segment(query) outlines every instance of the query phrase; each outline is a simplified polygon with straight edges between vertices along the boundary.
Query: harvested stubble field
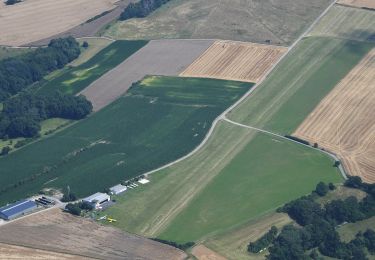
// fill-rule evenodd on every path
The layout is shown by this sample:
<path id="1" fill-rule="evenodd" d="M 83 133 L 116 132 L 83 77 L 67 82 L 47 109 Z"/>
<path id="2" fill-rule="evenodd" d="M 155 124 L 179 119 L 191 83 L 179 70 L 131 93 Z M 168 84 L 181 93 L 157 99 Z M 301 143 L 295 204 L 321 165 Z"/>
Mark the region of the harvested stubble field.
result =
<path id="1" fill-rule="evenodd" d="M 67 30 L 86 21 L 86 20 L 107 10 L 113 9 L 115 0 L 32 0 L 28 0 L 14 5 L 5 6 L 2 0 L 0 6 L 0 45 L 20 46 L 32 42 L 48 37 Z"/>
<path id="2" fill-rule="evenodd" d="M 253 85 L 249 83 L 207 79 L 172 77 L 156 77 L 147 78 L 132 87 L 127 94 L 93 115 L 49 137 L 27 146 L 0 159 L 0 186 L 8 188 L 0 193 L 0 202 L 6 202 L 38 192 L 41 188 L 52 187 L 62 188 L 69 185 L 72 191 L 80 197 L 99 191 L 117 184 L 122 180 L 129 179 L 179 158 L 189 152 L 202 141 L 215 118 L 245 93 Z"/>
<path id="3" fill-rule="evenodd" d="M 0 260 L 22 260 L 26 259 L 33 260 L 89 260 L 93 258 L 91 258 L 80 256 L 68 254 L 60 253 L 49 251 L 37 249 L 25 247 L 5 244 L 0 243 Z"/>
<path id="4" fill-rule="evenodd" d="M 74 67 L 74 61 L 71 66 L 55 72 L 49 75 L 37 85 L 38 91 L 44 93 L 53 92 L 57 90 L 64 93 L 75 94 L 81 91 L 103 75 L 114 68 L 140 49 L 147 44 L 147 41 L 115 41 L 100 51 L 94 56 L 84 63 Z M 81 64 L 81 59 L 85 59 L 85 57 L 79 57 L 76 61 Z"/>
<path id="5" fill-rule="evenodd" d="M 355 8 L 345 7 L 346 6 L 334 5 L 330 10 L 314 28 L 309 35 L 317 36 L 334 37 L 362 41 L 366 41 L 375 42 L 375 12 L 373 11 Z"/>
<path id="6" fill-rule="evenodd" d="M 303 139 L 307 140 L 335 153 L 343 160 L 344 167 L 350 175 L 359 175 L 363 180 L 371 183 L 375 183 L 375 74 L 375 47 L 322 101 L 293 134 Z"/>
<path id="7" fill-rule="evenodd" d="M 362 8 L 366 8 L 375 9 L 375 1 L 371 0 L 339 0 L 338 3 L 344 5 L 356 7 Z"/>
<path id="8" fill-rule="evenodd" d="M 215 78 L 230 80 L 233 80 L 257 83 L 272 67 L 288 49 L 288 48 L 248 43 L 229 41 L 217 41 L 185 70 L 179 76 L 192 77 Z"/>
<path id="9" fill-rule="evenodd" d="M 99 110 L 114 101 L 126 92 L 133 83 L 138 81 L 148 75 L 177 76 L 208 48 L 214 42 L 211 40 L 156 40 L 148 42 L 148 44 L 115 68 L 94 82 L 80 93 L 84 95 L 92 102 L 95 111 Z"/>
<path id="10" fill-rule="evenodd" d="M 373 47 L 373 43 L 360 42 L 333 38 L 319 37 L 309 37 L 302 40 L 277 66 L 259 88 L 258 88 L 228 115 L 231 120 L 252 126 L 269 130 L 283 134 L 289 134 L 293 132 L 315 108 L 320 102 L 361 60 Z"/>
<path id="11" fill-rule="evenodd" d="M 131 19 L 127 21 L 121 21 L 113 24 L 104 34 L 119 39 L 150 39 L 173 38 L 192 38 L 215 39 L 232 40 L 264 43 L 269 40 L 271 44 L 282 45 L 288 45 L 302 33 L 331 2 L 330 0 L 285 0 L 281 1 L 265 0 L 223 0 L 219 1 L 215 0 L 173 0 L 163 6 L 146 18 L 136 19 Z"/>
<path id="12" fill-rule="evenodd" d="M 118 221 L 113 225 L 137 234 L 180 242 L 204 240 L 211 236 L 225 231 L 271 211 L 285 202 L 310 192 L 319 181 L 332 182 L 340 182 L 341 178 L 336 169 L 332 167 L 334 161 L 314 150 L 286 141 L 260 134 L 245 128 L 239 127 L 225 121 L 219 122 L 208 142 L 196 153 L 190 157 L 170 167 L 150 176 L 152 182 L 146 187 L 140 187 L 116 198 L 117 204 L 103 213 L 115 217 Z M 291 191 L 290 186 L 296 187 Z"/>
<path id="13" fill-rule="evenodd" d="M 125 233 L 117 229 L 100 225 L 91 220 L 83 218 L 75 217 L 56 208 L 52 209 L 20 219 L 0 227 L 1 236 L 0 242 L 5 243 L 60 253 L 63 253 L 98 259 L 158 259 L 162 260 L 167 259 L 184 259 L 185 253 L 172 247 L 141 237 Z"/>

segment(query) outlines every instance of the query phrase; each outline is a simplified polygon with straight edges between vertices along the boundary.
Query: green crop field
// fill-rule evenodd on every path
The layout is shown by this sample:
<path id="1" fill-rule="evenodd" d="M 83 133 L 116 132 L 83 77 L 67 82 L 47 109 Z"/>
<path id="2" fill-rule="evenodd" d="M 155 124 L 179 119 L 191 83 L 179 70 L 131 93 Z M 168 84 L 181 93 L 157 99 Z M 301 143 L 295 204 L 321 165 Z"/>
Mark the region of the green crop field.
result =
<path id="1" fill-rule="evenodd" d="M 227 230 L 273 210 L 284 203 L 305 194 L 309 193 L 319 181 L 332 182 L 338 182 L 342 180 L 336 169 L 332 167 L 333 161 L 317 151 L 287 141 L 274 138 L 224 122 L 220 123 L 212 139 L 201 152 L 180 163 L 156 174 L 151 177 L 151 183 L 126 193 L 117 198 L 118 204 L 103 213 L 112 216 L 118 220 L 114 225 L 129 231 L 152 237 L 156 237 L 181 242 L 201 240 L 210 235 Z M 216 160 L 211 160 L 204 155 L 211 150 L 212 155 Z M 213 169 L 223 162 L 222 170 Z M 241 152 L 235 151 L 238 145 Z M 235 136 L 243 138 L 240 142 Z M 236 154 L 233 159 L 230 152 Z M 250 137 L 251 142 L 245 142 Z"/>
<path id="2" fill-rule="evenodd" d="M 60 188 L 69 185 L 72 191 L 81 197 L 104 189 L 118 183 L 122 180 L 138 175 L 181 157 L 190 151 L 201 142 L 209 129 L 213 120 L 231 104 L 241 97 L 253 85 L 248 83 L 207 79 L 197 79 L 170 77 L 149 77 L 130 89 L 127 94 L 102 110 L 68 128 L 61 131 L 50 137 L 29 145 L 0 159 L 0 166 L 2 173 L 0 177 L 0 203 L 24 197 L 46 187 L 55 187 Z"/>
<path id="3" fill-rule="evenodd" d="M 78 66 L 74 67 L 66 68 L 53 74 L 52 76 L 46 78 L 46 80 L 39 84 L 39 92 L 46 93 L 58 90 L 65 93 L 75 94 L 78 93 L 101 76 L 118 65 L 134 53 L 147 44 L 147 41 L 116 41 L 100 51 L 93 57 L 86 62 Z"/>
<path id="4" fill-rule="evenodd" d="M 293 132 L 306 117 L 316 106 L 357 63 L 374 47 L 374 43 L 368 43 L 331 38 L 321 37 L 309 37 L 302 40 L 296 47 L 276 68 L 272 73 L 253 94 L 238 106 L 228 117 L 234 121 L 249 125 L 267 129 L 284 134 Z"/>

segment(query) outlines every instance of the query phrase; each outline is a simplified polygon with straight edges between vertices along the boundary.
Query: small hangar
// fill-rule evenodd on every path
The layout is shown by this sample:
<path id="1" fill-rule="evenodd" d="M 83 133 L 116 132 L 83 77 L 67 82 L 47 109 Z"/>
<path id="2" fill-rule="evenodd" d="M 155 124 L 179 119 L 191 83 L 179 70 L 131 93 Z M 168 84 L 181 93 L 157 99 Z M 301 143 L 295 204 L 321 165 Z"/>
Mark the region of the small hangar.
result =
<path id="1" fill-rule="evenodd" d="M 6 220 L 11 220 L 24 215 L 29 212 L 34 210 L 38 207 L 36 203 L 34 201 L 26 200 L 22 200 L 17 202 L 0 208 L 0 217 Z"/>
<path id="2" fill-rule="evenodd" d="M 98 209 L 100 208 L 103 203 L 110 201 L 110 196 L 107 194 L 98 192 L 82 200 L 83 202 L 88 204 L 92 206 L 93 208 Z"/>

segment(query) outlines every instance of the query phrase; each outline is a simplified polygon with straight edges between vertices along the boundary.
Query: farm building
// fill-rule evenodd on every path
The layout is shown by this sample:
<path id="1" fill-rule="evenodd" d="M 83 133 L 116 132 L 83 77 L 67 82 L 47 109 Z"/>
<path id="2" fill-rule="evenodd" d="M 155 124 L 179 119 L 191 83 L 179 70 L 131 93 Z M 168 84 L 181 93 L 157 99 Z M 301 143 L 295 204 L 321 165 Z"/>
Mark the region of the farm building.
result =
<path id="1" fill-rule="evenodd" d="M 98 192 L 88 197 L 83 199 L 82 201 L 85 203 L 89 204 L 93 207 L 97 209 L 100 208 L 101 204 L 105 203 L 106 202 L 110 201 L 110 196 L 107 194 Z"/>
<path id="2" fill-rule="evenodd" d="M 127 190 L 127 187 L 120 184 L 117 185 L 110 188 L 110 190 L 111 194 L 116 195 L 121 193 Z"/>
<path id="3" fill-rule="evenodd" d="M 16 218 L 17 217 L 24 215 L 29 212 L 37 208 L 37 204 L 33 201 L 27 200 L 23 200 L 0 208 L 0 217 L 6 220 L 11 220 Z"/>

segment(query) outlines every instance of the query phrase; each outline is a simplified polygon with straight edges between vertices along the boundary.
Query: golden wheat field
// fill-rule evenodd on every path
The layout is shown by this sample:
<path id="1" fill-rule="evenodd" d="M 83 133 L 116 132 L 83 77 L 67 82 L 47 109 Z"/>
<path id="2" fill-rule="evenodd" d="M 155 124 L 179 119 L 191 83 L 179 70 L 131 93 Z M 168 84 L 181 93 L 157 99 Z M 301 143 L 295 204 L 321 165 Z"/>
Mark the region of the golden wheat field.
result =
<path id="1" fill-rule="evenodd" d="M 297 129 L 294 135 L 298 137 L 309 141 L 337 154 L 342 160 L 344 167 L 349 174 L 361 176 L 365 182 L 375 183 L 375 47 L 322 101 Z"/>
<path id="2" fill-rule="evenodd" d="M 179 76 L 191 77 L 214 78 L 250 82 L 256 83 L 265 75 L 287 50 L 287 48 L 250 43 L 227 41 L 217 41 L 211 46 L 196 60 L 185 70 Z"/>
<path id="3" fill-rule="evenodd" d="M 375 1 L 373 0 L 339 0 L 338 2 L 339 4 L 351 6 L 363 8 L 364 7 L 366 8 L 370 8 L 375 9 Z"/>

